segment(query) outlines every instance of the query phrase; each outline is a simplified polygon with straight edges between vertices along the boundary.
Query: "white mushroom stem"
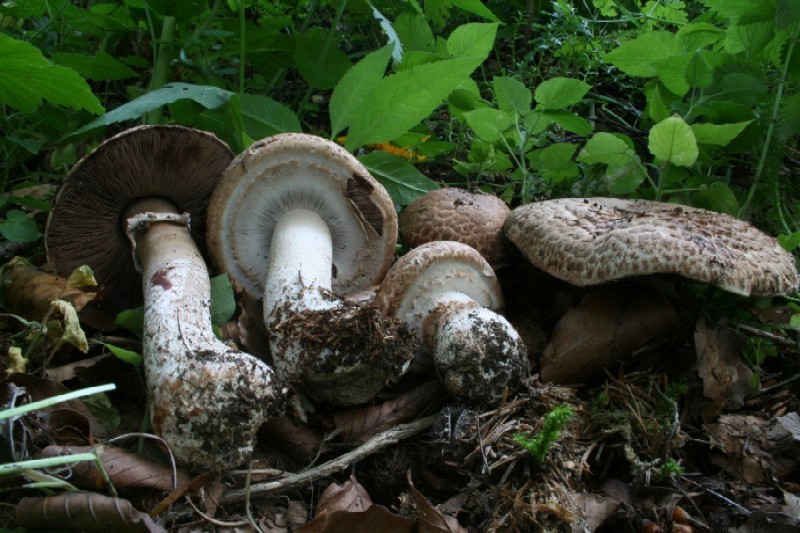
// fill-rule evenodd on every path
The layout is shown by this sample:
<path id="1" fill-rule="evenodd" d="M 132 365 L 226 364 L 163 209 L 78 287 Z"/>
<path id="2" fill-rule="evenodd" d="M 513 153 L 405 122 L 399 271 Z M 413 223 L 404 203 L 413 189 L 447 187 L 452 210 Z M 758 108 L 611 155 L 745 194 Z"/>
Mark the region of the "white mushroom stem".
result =
<path id="1" fill-rule="evenodd" d="M 294 209 L 282 215 L 275 226 L 268 262 L 264 295 L 264 321 L 269 325 L 276 309 L 288 304 L 298 311 L 307 309 L 322 310 L 329 309 L 337 305 L 328 298 L 322 298 L 322 290 L 330 294 L 332 275 L 332 239 L 328 225 L 319 215 L 307 209 Z"/>
<path id="2" fill-rule="evenodd" d="M 151 421 L 156 433 L 164 438 L 180 463 L 199 469 L 228 468 L 242 463 L 252 452 L 256 431 L 265 420 L 267 409 L 276 395 L 272 369 L 251 355 L 233 349 L 214 337 L 210 316 L 210 282 L 204 261 L 187 228 L 188 215 L 179 215 L 171 204 L 158 200 L 147 200 L 128 210 L 128 234 L 135 246 L 134 253 L 142 267 L 145 307 L 143 352 Z"/>

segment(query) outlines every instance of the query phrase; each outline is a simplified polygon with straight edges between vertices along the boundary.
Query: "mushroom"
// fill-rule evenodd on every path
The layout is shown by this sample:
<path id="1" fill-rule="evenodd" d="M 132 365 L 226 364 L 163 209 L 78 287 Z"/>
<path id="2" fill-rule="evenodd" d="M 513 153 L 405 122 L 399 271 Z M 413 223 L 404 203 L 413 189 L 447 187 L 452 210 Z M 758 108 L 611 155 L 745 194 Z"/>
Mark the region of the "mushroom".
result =
<path id="1" fill-rule="evenodd" d="M 414 338 L 401 322 L 386 317 L 373 306 L 362 306 L 341 298 L 342 294 L 363 290 L 380 281 L 391 263 L 397 238 L 397 220 L 393 202 L 386 191 L 352 155 L 334 143 L 308 134 L 286 133 L 263 139 L 235 158 L 225 171 L 209 207 L 208 245 L 215 263 L 255 298 L 263 298 L 264 321 L 268 328 L 274 364 L 279 375 L 318 400 L 341 405 L 364 403 L 388 383 L 394 382 L 404 373 L 414 349 Z"/>
<path id="2" fill-rule="evenodd" d="M 511 392 L 520 387 L 528 372 L 529 365 L 525 345 L 509 322 L 499 314 L 503 307 L 503 297 L 498 280 L 487 261 L 473 247 L 454 241 L 434 241 L 415 248 L 396 262 L 386 275 L 376 296 L 376 302 L 387 315 L 404 320 L 415 333 L 423 346 L 433 357 L 437 373 L 447 391 L 462 400 L 474 402 L 495 402 L 503 397 L 507 390 Z"/>
<path id="3" fill-rule="evenodd" d="M 626 277 L 658 273 L 672 273 L 717 286 L 730 292 L 746 296 L 782 294 L 796 290 L 800 281 L 793 256 L 782 248 L 776 240 L 743 221 L 728 215 L 681 205 L 643 200 L 627 200 L 611 198 L 565 198 L 528 204 L 514 209 L 505 223 L 505 232 L 511 240 L 535 266 L 560 279 L 579 286 L 594 285 Z"/>
<path id="4" fill-rule="evenodd" d="M 255 434 L 276 394 L 272 369 L 254 357 L 231 348 L 214 337 L 210 316 L 210 283 L 205 264 L 189 227 L 196 235 L 203 230 L 202 206 L 207 202 L 217 178 L 233 156 L 227 146 L 211 134 L 177 126 L 143 126 L 128 130 L 107 140 L 72 167 L 57 196 L 46 228 L 47 255 L 57 272 L 65 273 L 86 262 L 105 286 L 108 306 L 114 308 L 134 302 L 124 291 L 135 292 L 136 266 L 140 264 L 145 305 L 143 351 L 150 417 L 155 432 L 166 440 L 179 462 L 195 469 L 209 469 L 239 465 L 252 451 Z"/>
<path id="5" fill-rule="evenodd" d="M 402 241 L 411 249 L 427 242 L 448 240 L 462 242 L 474 248 L 491 264 L 496 265 L 504 263 L 514 257 L 516 251 L 503 232 L 503 225 L 511 209 L 501 199 L 489 194 L 454 188 L 443 188 L 426 193 L 407 206 L 399 217 L 399 231 Z"/>

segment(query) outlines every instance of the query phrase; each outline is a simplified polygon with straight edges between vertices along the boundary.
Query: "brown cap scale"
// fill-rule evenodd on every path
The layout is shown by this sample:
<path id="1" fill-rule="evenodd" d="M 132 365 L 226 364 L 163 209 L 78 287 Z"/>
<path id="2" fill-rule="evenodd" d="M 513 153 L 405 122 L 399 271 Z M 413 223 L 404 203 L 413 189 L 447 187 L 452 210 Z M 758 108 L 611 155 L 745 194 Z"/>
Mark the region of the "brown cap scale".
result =
<path id="1" fill-rule="evenodd" d="M 434 241 L 417 247 L 399 259 L 387 274 L 374 300 L 385 313 L 405 321 L 420 340 L 424 347 L 432 353 L 437 372 L 446 389 L 460 399 L 477 402 L 497 402 L 507 390 L 513 392 L 520 387 L 528 371 L 527 351 L 517 332 L 499 313 L 503 307 L 503 298 L 497 278 L 487 261 L 474 249 L 462 243 L 451 241 Z"/>
<path id="2" fill-rule="evenodd" d="M 740 295 L 767 295 L 782 294 L 796 290 L 800 281 L 793 257 L 780 246 L 777 240 L 743 221 L 725 214 L 681 205 L 643 200 L 627 200 L 611 198 L 568 198 L 528 204 L 514 209 L 505 224 L 505 232 L 511 240 L 535 266 L 554 276 L 573 284 L 582 286 L 598 284 L 626 277 L 660 273 L 676 274 L 713 285 Z"/>
<path id="3" fill-rule="evenodd" d="M 106 141 L 72 168 L 58 195 L 47 227 L 46 242 L 51 261 L 59 272 L 67 273 L 76 265 L 89 263 L 107 288 L 111 306 L 125 306 L 136 299 L 127 295 L 144 292 L 143 354 L 151 419 L 155 432 L 165 439 L 179 462 L 190 467 L 205 470 L 237 466 L 251 454 L 256 433 L 275 394 L 272 369 L 253 356 L 232 349 L 214 337 L 210 316 L 210 283 L 204 260 L 188 228 L 194 225 L 193 213 L 197 213 L 197 226 L 203 227 L 203 207 L 217 178 L 232 156 L 227 146 L 212 135 L 187 128 L 167 126 L 144 126 L 126 131 Z M 135 265 L 142 267 L 141 283 Z"/>
<path id="4" fill-rule="evenodd" d="M 476 249 L 486 260 L 495 265 L 507 261 L 513 257 L 515 250 L 503 232 L 503 225 L 511 209 L 500 199 L 490 194 L 454 188 L 443 188 L 429 192 L 418 198 L 406 207 L 399 217 L 399 230 L 402 241 L 411 249 L 430 241 L 455 241 L 464 243 Z"/>
<path id="5" fill-rule="evenodd" d="M 291 133 L 265 138 L 234 159 L 226 171 L 209 207 L 209 247 L 217 265 L 226 271 L 254 297 L 263 297 L 264 320 L 270 332 L 270 348 L 278 373 L 318 400 L 344 405 L 366 402 L 384 385 L 399 378 L 407 367 L 413 338 L 398 321 L 393 321 L 370 306 L 360 306 L 341 298 L 342 294 L 362 290 L 380 281 L 390 264 L 397 238 L 397 216 L 389 194 L 350 153 L 334 143 L 312 135 Z"/>

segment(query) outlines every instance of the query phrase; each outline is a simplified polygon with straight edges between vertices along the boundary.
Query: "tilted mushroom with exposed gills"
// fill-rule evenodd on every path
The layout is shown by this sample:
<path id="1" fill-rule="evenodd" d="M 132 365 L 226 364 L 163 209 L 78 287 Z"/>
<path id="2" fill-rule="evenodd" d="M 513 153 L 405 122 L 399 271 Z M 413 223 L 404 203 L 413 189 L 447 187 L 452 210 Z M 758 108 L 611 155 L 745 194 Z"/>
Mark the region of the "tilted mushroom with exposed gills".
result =
<path id="1" fill-rule="evenodd" d="M 674 274 L 717 286 L 730 292 L 746 296 L 783 294 L 797 290 L 800 280 L 793 256 L 782 248 L 775 239 L 743 221 L 728 215 L 683 205 L 643 200 L 627 200 L 612 198 L 565 198 L 528 204 L 514 209 L 506 221 L 505 232 L 511 240 L 535 266 L 556 277 L 578 286 L 593 285 L 627 277 L 659 273 Z"/>
<path id="2" fill-rule="evenodd" d="M 379 389 L 403 375 L 414 350 L 415 339 L 401 322 L 388 318 L 373 307 L 351 303 L 338 295 L 368 288 L 381 279 L 391 263 L 397 238 L 397 216 L 389 194 L 349 152 L 332 142 L 308 134 L 286 133 L 263 139 L 235 158 L 226 170 L 209 207 L 208 241 L 210 252 L 219 268 L 224 270 L 254 298 L 263 298 L 264 320 L 269 331 L 271 352 L 277 373 L 317 400 L 344 406 L 369 401 Z"/>
<path id="3" fill-rule="evenodd" d="M 214 337 L 210 316 L 210 283 L 205 264 L 194 239 L 203 235 L 203 209 L 219 176 L 233 156 L 227 146 L 211 134 L 177 126 L 142 126 L 124 132 L 106 141 L 72 167 L 57 195 L 47 226 L 46 241 L 49 261 L 62 276 L 81 264 L 89 264 L 106 290 L 109 307 L 118 308 L 134 302 L 124 292 L 139 292 L 135 284 L 142 283 L 145 305 L 143 351 L 150 415 L 154 431 L 165 439 L 181 464 L 204 470 L 237 466 L 251 454 L 255 436 L 276 393 L 273 370 L 253 356 L 232 349 Z M 139 280 L 134 263 L 141 266 L 143 280 Z"/>
<path id="4" fill-rule="evenodd" d="M 506 319 L 498 313 L 503 309 L 503 297 L 498 280 L 487 261 L 474 249 L 460 242 L 448 241 L 435 241 L 421 245 L 400 258 L 388 272 L 376 295 L 376 302 L 385 313 L 404 320 L 417 335 L 425 349 L 432 353 L 437 374 L 448 392 L 464 401 L 493 403 L 501 399 L 507 391 L 512 393 L 521 386 L 529 370 L 527 351 L 518 334 Z"/>

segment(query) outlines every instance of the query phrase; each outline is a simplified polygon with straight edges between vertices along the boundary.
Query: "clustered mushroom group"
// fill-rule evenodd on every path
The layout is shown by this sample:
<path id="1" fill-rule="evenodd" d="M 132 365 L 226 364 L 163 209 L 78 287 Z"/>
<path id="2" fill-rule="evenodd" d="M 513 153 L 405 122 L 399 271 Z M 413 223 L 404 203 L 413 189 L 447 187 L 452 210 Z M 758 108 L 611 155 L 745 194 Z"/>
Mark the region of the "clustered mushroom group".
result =
<path id="1" fill-rule="evenodd" d="M 399 232 L 410 251 L 394 262 L 398 234 L 398 217 L 388 193 L 353 156 L 336 144 L 311 135 L 291 133 L 265 138 L 236 157 L 214 135 L 179 126 L 142 126 L 112 137 L 76 164 L 68 174 L 57 197 L 46 231 L 47 258 L 62 276 L 87 263 L 105 286 L 104 306 L 116 311 L 139 302 L 134 285 L 141 275 L 145 312 L 143 350 L 151 423 L 181 463 L 200 470 L 241 464 L 252 452 L 256 432 L 289 386 L 317 401 L 343 406 L 364 403 L 408 372 L 435 370 L 448 393 L 465 402 L 496 402 L 522 388 L 530 373 L 529 355 L 521 336 L 503 315 L 504 299 L 494 269 L 516 259 L 520 253 L 543 271 L 576 285 L 600 284 L 623 277 L 672 272 L 740 294 L 779 294 L 795 290 L 800 282 L 793 258 L 773 239 L 738 219 L 699 209 L 656 202 L 602 198 L 552 200 L 525 205 L 512 211 L 501 201 L 489 195 L 444 188 L 425 195 L 407 207 L 399 220 Z M 251 297 L 262 301 L 272 366 L 217 339 L 211 326 L 209 273 L 203 258 L 207 248 L 213 262 Z M 366 306 L 347 295 L 371 294 Z"/>

